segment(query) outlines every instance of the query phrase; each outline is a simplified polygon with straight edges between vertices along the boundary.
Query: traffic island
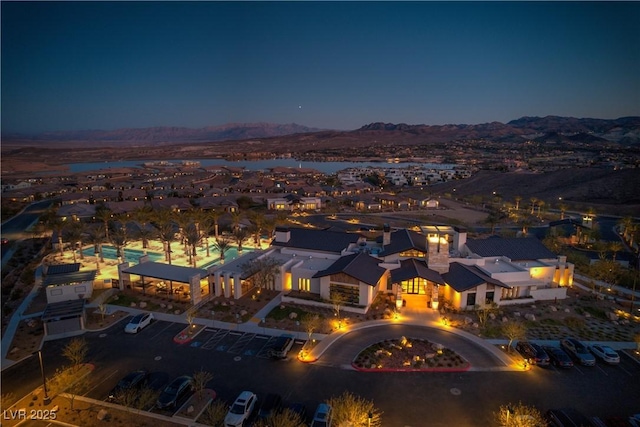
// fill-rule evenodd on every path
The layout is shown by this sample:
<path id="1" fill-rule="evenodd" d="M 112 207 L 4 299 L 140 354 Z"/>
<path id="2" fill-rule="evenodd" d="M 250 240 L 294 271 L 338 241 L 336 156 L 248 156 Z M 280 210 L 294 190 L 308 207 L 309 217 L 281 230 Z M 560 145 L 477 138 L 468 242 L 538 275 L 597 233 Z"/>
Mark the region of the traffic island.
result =
<path id="1" fill-rule="evenodd" d="M 173 341 L 178 344 L 184 344 L 188 343 L 194 339 L 197 335 L 205 329 L 205 325 L 191 324 L 184 329 L 173 338 Z"/>
<path id="2" fill-rule="evenodd" d="M 195 392 L 189 399 L 179 410 L 174 416 L 174 418 L 180 418 L 185 420 L 196 421 L 208 406 L 216 397 L 216 392 L 211 389 L 205 389 Z"/>
<path id="3" fill-rule="evenodd" d="M 453 372 L 467 371 L 471 367 L 470 363 L 452 350 L 426 340 L 402 337 L 398 339 L 385 340 L 370 346 L 361 351 L 351 364 L 357 371 L 372 372 L 413 372 L 420 371 Z"/>

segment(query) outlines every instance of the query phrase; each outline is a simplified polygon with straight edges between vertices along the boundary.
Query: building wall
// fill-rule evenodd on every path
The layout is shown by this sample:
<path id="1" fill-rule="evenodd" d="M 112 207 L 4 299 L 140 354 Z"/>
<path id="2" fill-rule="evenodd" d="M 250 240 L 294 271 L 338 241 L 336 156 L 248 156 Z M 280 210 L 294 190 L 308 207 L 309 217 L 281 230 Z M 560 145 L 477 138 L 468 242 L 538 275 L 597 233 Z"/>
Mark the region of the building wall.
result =
<path id="1" fill-rule="evenodd" d="M 72 285 L 48 286 L 46 288 L 47 304 L 78 299 L 81 298 L 88 299 L 92 296 L 93 286 L 92 282 L 83 282 L 83 283 Z"/>

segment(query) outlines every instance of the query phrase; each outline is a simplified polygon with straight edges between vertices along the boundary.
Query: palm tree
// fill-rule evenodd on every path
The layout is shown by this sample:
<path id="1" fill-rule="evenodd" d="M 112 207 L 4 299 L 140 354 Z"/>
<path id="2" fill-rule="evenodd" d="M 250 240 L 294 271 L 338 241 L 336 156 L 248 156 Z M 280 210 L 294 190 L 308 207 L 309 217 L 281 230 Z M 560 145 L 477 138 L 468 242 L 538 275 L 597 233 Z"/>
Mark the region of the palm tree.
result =
<path id="1" fill-rule="evenodd" d="M 88 231 L 87 238 L 87 243 L 94 245 L 94 253 L 96 260 L 96 264 L 98 272 L 100 271 L 100 262 L 104 262 L 103 254 L 102 249 L 102 244 L 105 240 L 104 236 L 105 234 L 102 224 L 97 226 L 92 228 Z"/>
<path id="2" fill-rule="evenodd" d="M 233 231 L 233 236 L 236 243 L 238 247 L 238 253 L 242 253 L 242 244 L 246 241 L 249 236 L 249 232 L 247 229 L 243 228 L 238 228 Z"/>
<path id="3" fill-rule="evenodd" d="M 217 240 L 219 236 L 219 225 L 218 221 L 221 215 L 221 212 L 215 209 L 211 209 L 213 210 L 209 211 L 209 216 L 213 222 L 214 226 L 214 236 Z"/>
<path id="4" fill-rule="evenodd" d="M 221 237 L 217 239 L 216 239 L 214 246 L 220 253 L 220 259 L 223 264 L 225 259 L 225 254 L 231 247 L 231 242 L 225 237 Z"/>
<path id="5" fill-rule="evenodd" d="M 66 224 L 57 214 L 55 208 L 49 208 L 42 217 L 42 220 L 46 229 L 51 230 L 53 239 L 53 235 L 57 237 L 60 255 L 64 255 L 63 248 L 63 238 L 62 234 Z"/>
<path id="6" fill-rule="evenodd" d="M 109 242 L 109 234 L 110 230 L 109 223 L 113 218 L 113 212 L 109 208 L 102 204 L 96 208 L 95 218 L 103 222 L 105 234 L 105 240 Z"/>
<path id="7" fill-rule="evenodd" d="M 252 232 L 254 240 L 254 245 L 258 246 L 260 242 L 260 236 L 265 224 L 265 217 L 263 213 L 254 211 L 251 211 L 251 214 L 249 216 L 249 220 L 252 225 Z"/>
<path id="8" fill-rule="evenodd" d="M 613 253 L 612 259 L 615 263 L 616 259 L 617 253 L 622 251 L 623 250 L 623 246 L 621 242 L 614 241 L 609 243 L 609 248 Z"/>
<path id="9" fill-rule="evenodd" d="M 153 230 L 148 228 L 150 224 L 153 215 L 153 211 L 151 207 L 147 205 L 141 207 L 134 210 L 131 216 L 136 225 L 138 229 L 136 234 L 138 238 L 142 239 L 142 245 L 143 249 L 147 249 L 149 240 L 153 234 Z"/>
<path id="10" fill-rule="evenodd" d="M 200 235 L 199 231 L 196 226 L 196 224 L 192 222 L 183 229 L 183 233 L 187 247 L 189 263 L 195 267 L 196 267 L 196 248 L 200 240 Z"/>
<path id="11" fill-rule="evenodd" d="M 114 226 L 114 227 L 109 234 L 110 237 L 109 242 L 113 245 L 116 250 L 116 254 L 120 263 L 125 259 L 124 254 L 124 249 L 128 241 L 125 225 L 120 223 L 119 225 Z"/>
<path id="12" fill-rule="evenodd" d="M 559 207 L 560 212 L 561 216 L 561 218 L 559 219 L 563 220 L 567 209 L 567 206 L 564 204 L 560 204 Z"/>
<path id="13" fill-rule="evenodd" d="M 518 211 L 519 209 L 519 205 L 522 198 L 521 196 L 515 196 L 514 201 L 515 199 L 515 210 Z"/>
<path id="14" fill-rule="evenodd" d="M 66 228 L 66 235 L 67 239 L 71 244 L 71 248 L 73 255 L 73 262 L 76 263 L 76 250 L 79 244 L 80 248 L 80 256 L 83 260 L 82 247 L 82 242 L 84 231 L 84 225 L 79 221 L 73 221 Z"/>
<path id="15" fill-rule="evenodd" d="M 164 250 L 165 254 L 165 260 L 171 265 L 171 252 L 172 254 L 171 246 L 171 242 L 175 240 L 175 236 L 176 232 L 174 224 L 171 222 L 165 222 L 160 224 L 157 228 L 157 236 L 163 243 Z"/>
<path id="16" fill-rule="evenodd" d="M 201 220 L 200 225 L 201 240 L 205 246 L 206 252 L 206 257 L 210 256 L 209 240 L 208 240 L 210 236 L 212 231 L 214 231 L 214 223 L 210 217 L 206 217 Z"/>
<path id="17" fill-rule="evenodd" d="M 537 202 L 538 202 L 538 199 L 534 197 L 532 197 L 530 198 L 531 204 L 531 210 L 530 214 L 533 215 L 534 215 Z"/>
<path id="18" fill-rule="evenodd" d="M 233 211 L 232 213 L 231 211 L 232 225 L 232 229 L 233 231 L 237 230 L 240 226 L 240 223 L 243 217 L 243 214 L 239 211 Z"/>
<path id="19" fill-rule="evenodd" d="M 543 200 L 539 200 L 538 203 L 538 216 L 541 220 L 542 216 L 542 208 L 544 207 L 545 203 Z"/>

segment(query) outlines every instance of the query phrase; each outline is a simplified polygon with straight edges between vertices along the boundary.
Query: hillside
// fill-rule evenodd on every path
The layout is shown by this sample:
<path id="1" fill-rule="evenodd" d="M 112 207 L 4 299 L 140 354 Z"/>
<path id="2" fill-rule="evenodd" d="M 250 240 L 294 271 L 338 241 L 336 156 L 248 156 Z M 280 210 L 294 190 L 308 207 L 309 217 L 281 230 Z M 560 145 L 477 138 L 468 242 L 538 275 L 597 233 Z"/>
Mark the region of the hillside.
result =
<path id="1" fill-rule="evenodd" d="M 553 207 L 557 207 L 561 197 L 564 204 L 595 208 L 598 212 L 598 207 L 607 205 L 606 210 L 612 213 L 637 216 L 640 208 L 640 169 L 610 170 L 594 168 L 573 168 L 544 173 L 509 172 L 481 171 L 469 179 L 444 183 L 431 187 L 433 194 L 454 194 L 459 197 L 479 195 L 490 197 L 494 191 L 504 200 L 513 202 L 516 196 L 520 196 L 525 204 L 533 197 L 540 199 L 557 201 Z"/>

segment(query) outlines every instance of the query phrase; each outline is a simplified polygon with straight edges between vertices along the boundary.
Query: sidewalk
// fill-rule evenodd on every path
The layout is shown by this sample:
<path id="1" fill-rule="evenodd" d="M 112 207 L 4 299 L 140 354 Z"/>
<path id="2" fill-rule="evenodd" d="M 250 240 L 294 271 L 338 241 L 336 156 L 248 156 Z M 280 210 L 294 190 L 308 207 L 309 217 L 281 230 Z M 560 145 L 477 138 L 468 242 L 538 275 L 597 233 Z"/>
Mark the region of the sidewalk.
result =
<path id="1" fill-rule="evenodd" d="M 8 367 L 15 363 L 15 362 L 6 358 L 9 351 L 16 331 L 20 322 L 24 318 L 23 314 L 37 294 L 42 282 L 42 267 L 40 266 L 36 269 L 35 276 L 35 282 L 33 287 L 27 296 L 25 297 L 20 305 L 13 314 L 1 339 L 1 369 Z"/>

